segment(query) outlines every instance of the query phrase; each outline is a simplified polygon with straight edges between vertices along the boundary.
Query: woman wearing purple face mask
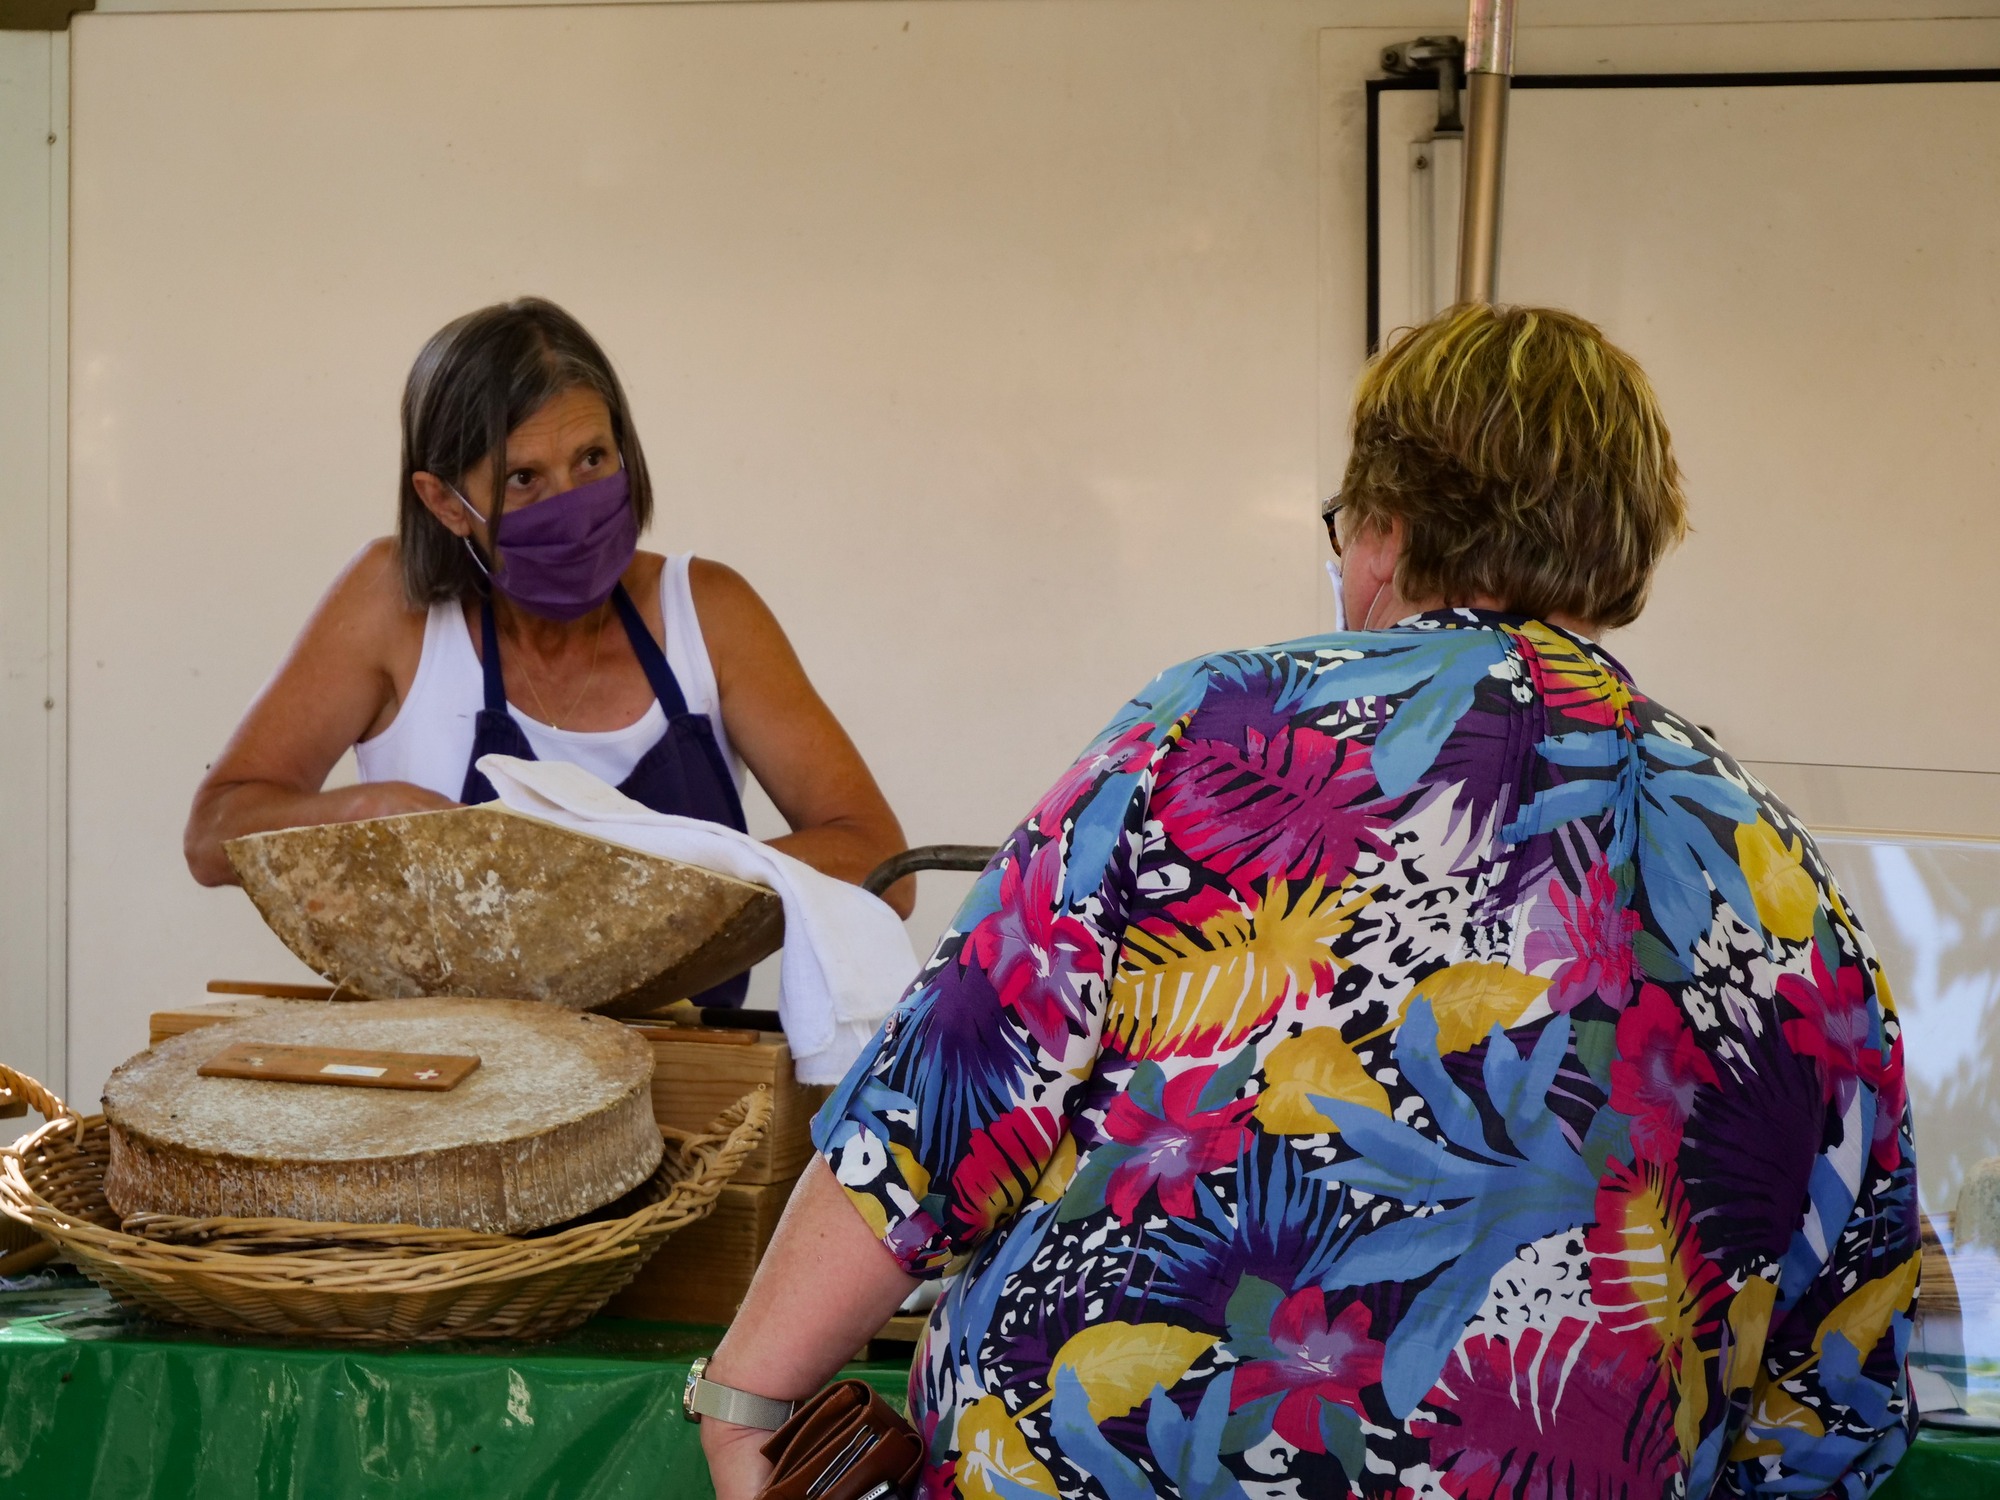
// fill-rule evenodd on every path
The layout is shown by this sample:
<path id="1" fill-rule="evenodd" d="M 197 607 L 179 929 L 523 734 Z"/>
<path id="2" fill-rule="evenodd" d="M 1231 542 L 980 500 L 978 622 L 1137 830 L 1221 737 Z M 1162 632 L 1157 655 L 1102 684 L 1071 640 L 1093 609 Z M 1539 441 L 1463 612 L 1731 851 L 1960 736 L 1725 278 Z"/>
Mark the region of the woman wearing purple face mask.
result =
<path id="1" fill-rule="evenodd" d="M 185 838 L 189 868 L 204 885 L 234 882 L 221 843 L 244 833 L 489 801 L 494 792 L 474 763 L 488 752 L 576 762 L 648 807 L 743 828 L 742 773 L 747 765 L 793 828 L 774 845 L 828 873 L 855 881 L 904 844 L 900 827 L 855 747 L 812 687 L 777 621 L 742 577 L 716 562 L 636 550 L 653 501 L 643 453 L 620 384 L 596 342 L 564 311 L 542 300 L 526 299 L 469 313 L 435 334 L 415 362 L 403 398 L 403 473 L 398 535 L 370 543 L 338 579 L 197 790 Z M 352 745 L 362 783 L 325 791 L 325 776 Z M 741 983 L 704 1002 L 741 1003 Z M 891 891 L 891 904 L 907 914 L 908 888 Z"/>

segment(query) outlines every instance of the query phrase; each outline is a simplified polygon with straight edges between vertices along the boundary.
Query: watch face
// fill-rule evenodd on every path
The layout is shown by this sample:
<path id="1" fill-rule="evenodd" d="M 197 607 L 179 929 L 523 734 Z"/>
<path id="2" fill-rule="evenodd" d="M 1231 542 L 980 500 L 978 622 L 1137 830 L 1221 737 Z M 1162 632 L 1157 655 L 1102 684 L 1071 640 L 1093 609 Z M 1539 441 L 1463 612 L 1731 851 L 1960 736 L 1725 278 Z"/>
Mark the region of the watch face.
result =
<path id="1" fill-rule="evenodd" d="M 709 1361 L 707 1357 L 700 1357 L 693 1362 L 686 1382 L 684 1386 L 682 1400 L 684 1418 L 691 1422 L 698 1422 L 699 1418 L 692 1405 L 697 1388 L 702 1378 Z"/>

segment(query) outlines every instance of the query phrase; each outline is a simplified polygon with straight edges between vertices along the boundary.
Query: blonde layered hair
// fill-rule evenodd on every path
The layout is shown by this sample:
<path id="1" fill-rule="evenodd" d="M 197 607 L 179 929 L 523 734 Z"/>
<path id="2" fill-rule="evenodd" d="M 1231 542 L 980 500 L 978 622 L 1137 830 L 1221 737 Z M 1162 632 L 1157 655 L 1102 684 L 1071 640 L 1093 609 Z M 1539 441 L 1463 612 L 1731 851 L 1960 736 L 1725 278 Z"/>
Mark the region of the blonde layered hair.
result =
<path id="1" fill-rule="evenodd" d="M 1629 624 L 1641 613 L 1657 562 L 1686 532 L 1685 504 L 1670 438 L 1651 385 L 1637 363 L 1582 318 L 1548 309 L 1465 304 L 1399 336 L 1365 371 L 1355 403 L 1354 444 L 1340 498 L 1352 523 L 1381 529 L 1400 519 L 1405 535 L 1394 584 L 1406 600 L 1497 600 L 1508 610 L 1542 618 L 1561 614 L 1605 629 Z"/>

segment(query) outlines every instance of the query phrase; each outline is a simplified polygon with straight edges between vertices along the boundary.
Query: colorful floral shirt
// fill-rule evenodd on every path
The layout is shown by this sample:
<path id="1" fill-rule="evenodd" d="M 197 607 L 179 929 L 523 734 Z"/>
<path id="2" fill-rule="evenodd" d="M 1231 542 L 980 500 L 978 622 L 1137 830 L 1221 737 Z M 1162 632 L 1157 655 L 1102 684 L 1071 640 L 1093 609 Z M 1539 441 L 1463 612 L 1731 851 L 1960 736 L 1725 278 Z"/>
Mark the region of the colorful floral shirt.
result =
<path id="1" fill-rule="evenodd" d="M 926 1497 L 1613 1497 L 1865 1494 L 1903 1454 L 1914 1419 L 1903 1366 L 1918 1264 L 1917 1213 L 1898 1021 L 1869 943 L 1797 819 L 1694 726 L 1645 697 L 1595 644 L 1521 617 L 1456 609 L 1391 628 L 1212 656 L 1167 671 L 1124 709 L 1006 842 L 905 998 L 819 1117 L 816 1140 L 854 1205 L 911 1272 L 952 1275 L 912 1374 L 912 1412 L 930 1446 Z"/>

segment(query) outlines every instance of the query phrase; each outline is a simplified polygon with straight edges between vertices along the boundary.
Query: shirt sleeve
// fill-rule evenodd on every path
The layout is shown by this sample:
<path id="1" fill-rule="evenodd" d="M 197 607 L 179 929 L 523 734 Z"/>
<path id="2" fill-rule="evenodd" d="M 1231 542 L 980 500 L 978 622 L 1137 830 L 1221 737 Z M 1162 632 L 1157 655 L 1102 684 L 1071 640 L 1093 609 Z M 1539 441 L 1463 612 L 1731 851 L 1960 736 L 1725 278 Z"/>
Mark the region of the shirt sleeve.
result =
<path id="1" fill-rule="evenodd" d="M 1841 1124 L 1814 1168 L 1806 1223 L 1795 1239 L 1776 1287 L 1766 1282 L 1737 1295 L 1731 1317 L 1732 1344 L 1751 1358 L 1730 1358 L 1725 1380 L 1748 1405 L 1745 1423 L 1728 1451 L 1717 1493 L 1754 1499 L 1811 1495 L 1860 1500 L 1885 1481 L 1914 1438 L 1918 1412 L 1910 1394 L 1906 1362 L 1921 1259 L 1912 1129 L 1894 1016 L 1870 993 L 1879 1062 L 1865 1070 L 1843 1112 L 1834 1100 Z M 1774 1311 L 1757 1359 L 1754 1321 Z"/>
<path id="2" fill-rule="evenodd" d="M 918 977 L 814 1121 L 814 1142 L 856 1208 L 909 1273 L 937 1275 L 1014 1215 L 1070 1141 L 1065 1103 L 1095 1064 L 1158 760 L 1181 732 L 1171 695 L 1154 691 L 1131 702 L 1040 801 L 994 856 Z"/>

